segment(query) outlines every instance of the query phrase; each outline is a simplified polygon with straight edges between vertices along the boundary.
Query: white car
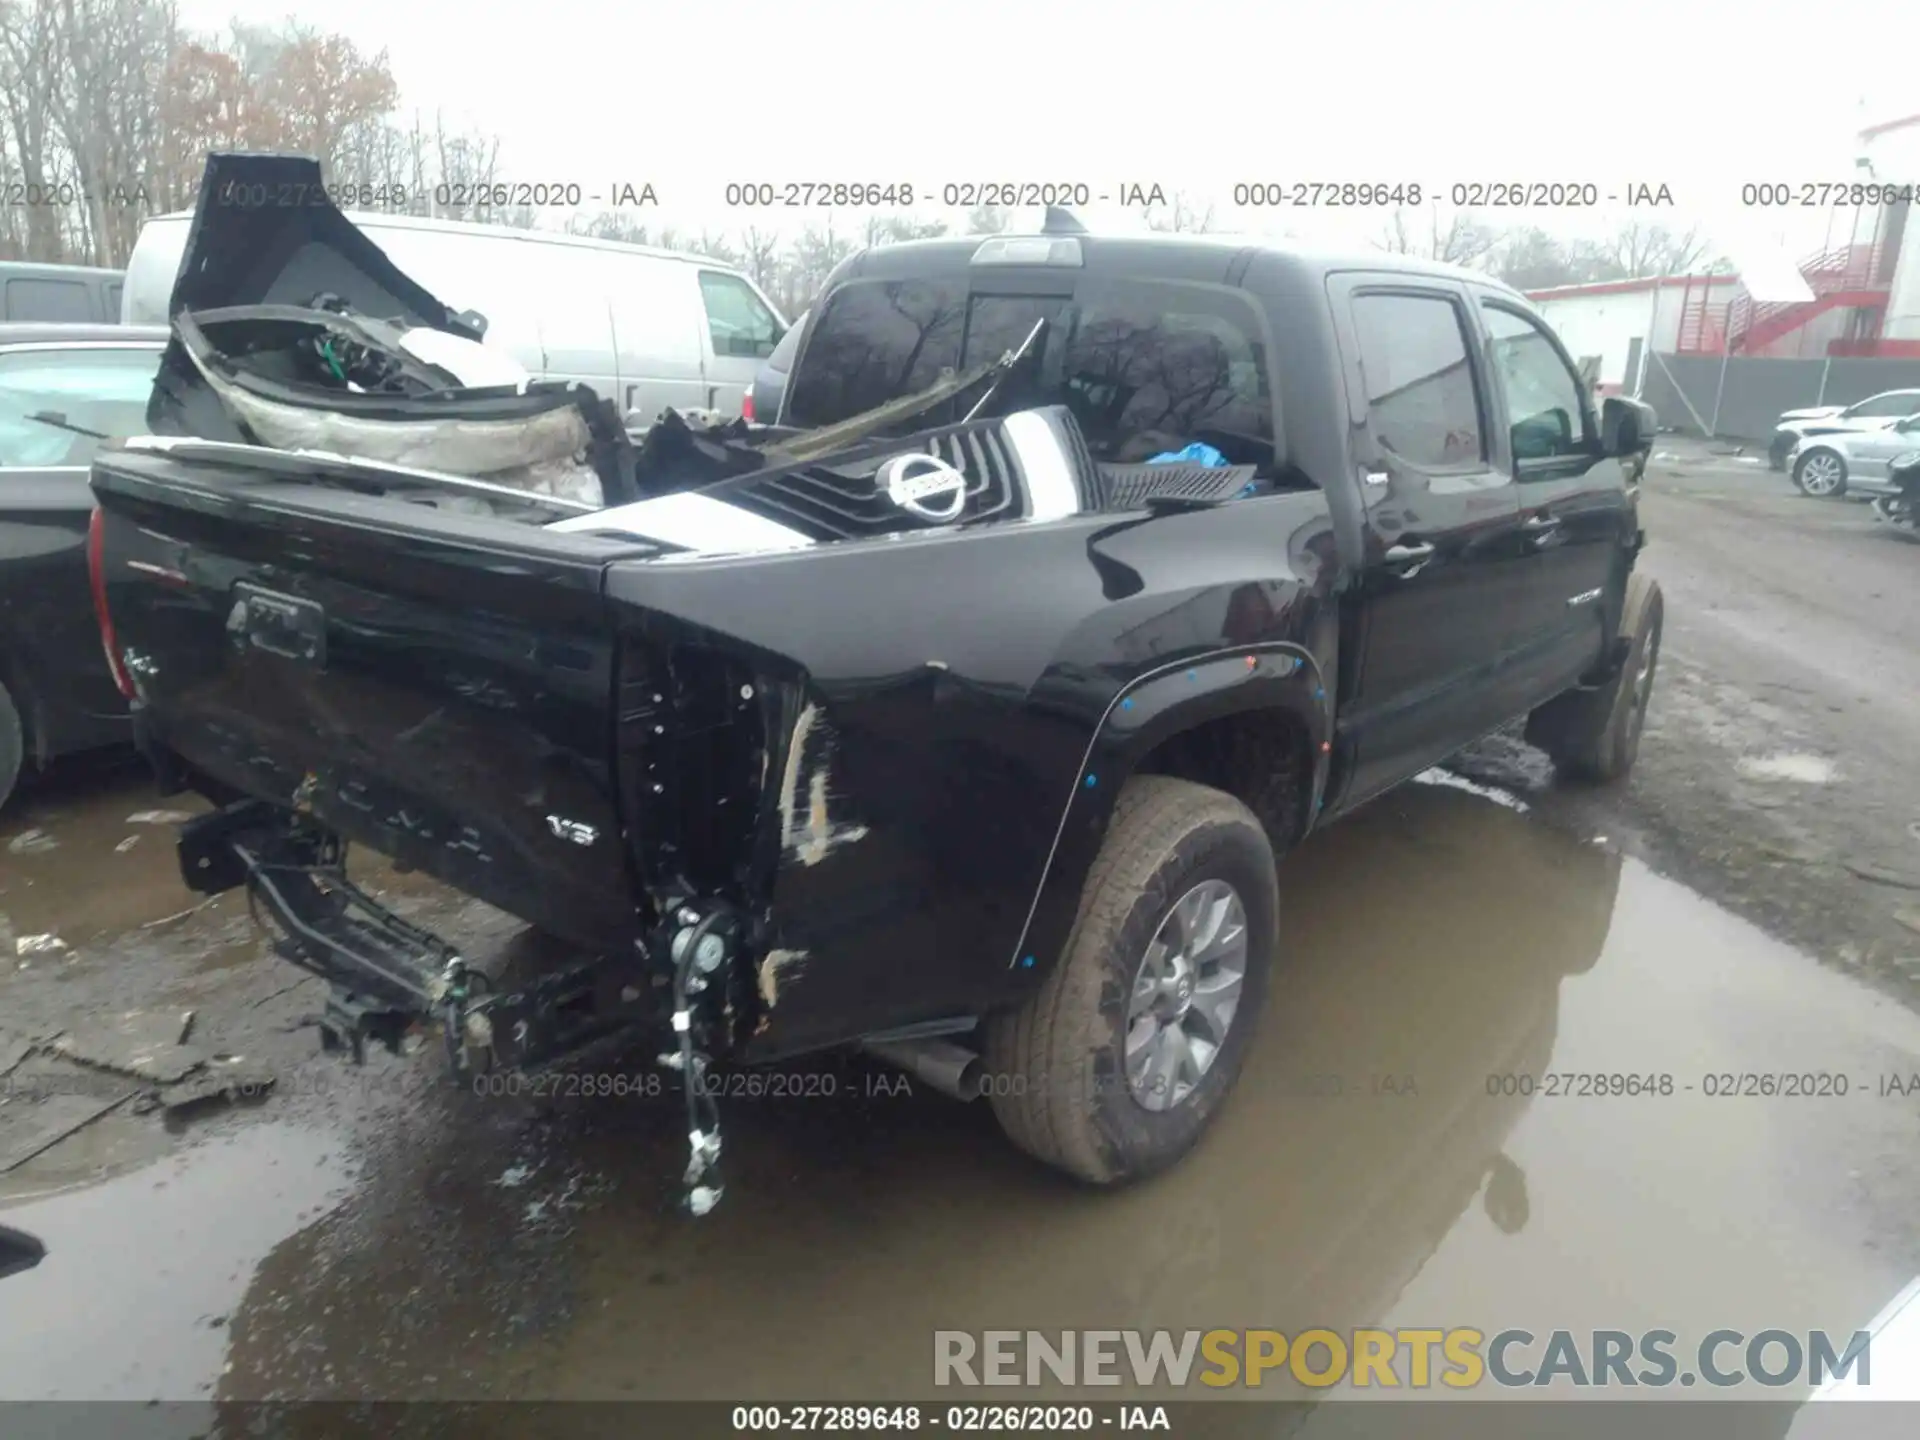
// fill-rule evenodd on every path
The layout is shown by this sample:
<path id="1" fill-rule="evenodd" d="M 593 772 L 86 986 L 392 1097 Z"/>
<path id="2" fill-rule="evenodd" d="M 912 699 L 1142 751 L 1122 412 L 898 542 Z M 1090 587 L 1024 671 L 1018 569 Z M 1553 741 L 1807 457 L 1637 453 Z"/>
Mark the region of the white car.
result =
<path id="1" fill-rule="evenodd" d="M 1911 415 L 1864 430 L 1810 435 L 1800 439 L 1789 453 L 1787 464 L 1794 483 L 1803 493 L 1817 497 L 1839 497 L 1851 491 L 1872 495 L 1894 493 L 1889 478 L 1890 460 L 1920 447 L 1920 415 Z"/>
<path id="2" fill-rule="evenodd" d="M 1837 1440 L 1841 1437 L 1893 1436 L 1910 1434 L 1913 1401 L 1920 1400 L 1920 1281 L 1910 1282 L 1868 1325 L 1867 1365 L 1856 1364 L 1846 1376 L 1834 1376 L 1808 1397 L 1787 1431 L 1786 1440 Z M 1860 1413 L 1835 1412 L 1829 1402 L 1879 1402 L 1883 1407 L 1871 1422 Z"/>
<path id="3" fill-rule="evenodd" d="M 1920 389 L 1905 389 L 1879 393 L 1849 405 L 1828 405 L 1785 411 L 1778 418 L 1769 448 L 1769 461 L 1773 469 L 1785 469 L 1794 449 L 1802 440 L 1817 435 L 1852 432 L 1882 428 L 1891 422 L 1920 412 Z"/>

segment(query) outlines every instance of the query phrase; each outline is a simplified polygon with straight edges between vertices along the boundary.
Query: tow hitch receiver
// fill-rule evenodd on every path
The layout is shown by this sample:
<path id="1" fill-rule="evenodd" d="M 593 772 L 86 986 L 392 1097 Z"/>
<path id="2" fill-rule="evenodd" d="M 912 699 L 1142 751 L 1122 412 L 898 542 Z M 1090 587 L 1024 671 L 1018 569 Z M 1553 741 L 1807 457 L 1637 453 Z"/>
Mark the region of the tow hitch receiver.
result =
<path id="1" fill-rule="evenodd" d="M 356 886 L 346 875 L 346 841 L 302 815 L 255 801 L 244 801 L 182 825 L 177 850 L 188 888 L 211 894 L 245 885 L 250 903 L 273 918 L 276 955 L 330 982 L 321 1027 L 323 1045 L 364 1062 L 369 1040 L 401 1053 L 426 1024 L 438 1025 L 453 1076 L 552 1062 L 616 1034 L 670 1019 L 675 1048 L 657 1057 L 663 1066 L 681 1073 L 686 1101 L 689 1159 L 682 1177 L 683 1204 L 692 1215 L 705 1215 L 721 1200 L 721 1135 L 706 1051 L 715 1013 L 727 1010 L 725 975 L 736 959 L 747 930 L 742 916 L 722 901 L 690 901 L 676 906 L 651 939 L 636 942 L 630 953 L 547 970 L 522 987 L 505 993 L 447 942 L 395 914 Z M 663 1015 L 662 990 L 672 998 Z"/>
<path id="2" fill-rule="evenodd" d="M 189 887 L 207 894 L 245 885 L 251 903 L 274 921 L 276 955 L 330 982 L 321 1022 L 322 1045 L 364 1062 L 369 1040 L 402 1053 L 409 1036 L 430 1024 L 439 1029 L 450 1066 L 459 1075 L 547 1062 L 655 1017 L 640 956 L 591 959 L 544 973 L 519 990 L 500 992 L 448 942 L 399 916 L 360 889 L 346 874 L 346 843 L 331 832 L 260 802 L 246 801 L 183 824 L 178 842 L 181 871 Z"/>

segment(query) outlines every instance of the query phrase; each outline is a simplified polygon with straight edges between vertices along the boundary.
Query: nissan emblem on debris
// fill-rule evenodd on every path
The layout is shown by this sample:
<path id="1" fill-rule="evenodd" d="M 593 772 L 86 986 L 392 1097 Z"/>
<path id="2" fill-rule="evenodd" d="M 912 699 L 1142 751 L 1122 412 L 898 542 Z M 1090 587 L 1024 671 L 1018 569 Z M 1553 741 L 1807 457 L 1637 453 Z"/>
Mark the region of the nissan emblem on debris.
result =
<path id="1" fill-rule="evenodd" d="M 917 452 L 894 457 L 885 462 L 878 471 L 877 480 L 893 503 L 917 517 L 938 522 L 952 521 L 961 513 L 967 497 L 968 481 L 964 474 L 933 455 Z"/>

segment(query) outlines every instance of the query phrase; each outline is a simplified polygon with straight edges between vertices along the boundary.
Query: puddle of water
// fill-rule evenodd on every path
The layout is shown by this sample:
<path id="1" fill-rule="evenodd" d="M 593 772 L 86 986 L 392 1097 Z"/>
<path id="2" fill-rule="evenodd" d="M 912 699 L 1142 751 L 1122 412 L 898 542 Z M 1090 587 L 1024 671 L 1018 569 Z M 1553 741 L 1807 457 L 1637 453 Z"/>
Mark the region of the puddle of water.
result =
<path id="1" fill-rule="evenodd" d="M 146 1401 L 205 1399 L 223 1372 L 231 1317 L 263 1256 L 340 1199 L 349 1174 L 334 1138 L 282 1124 L 262 1123 L 185 1150 L 175 1158 L 83 1190 L 0 1209 L 0 1218 L 44 1242 L 47 1255 L 37 1267 L 0 1282 L 0 1401 L 69 1399 Z"/>
<path id="2" fill-rule="evenodd" d="M 728 1202 L 698 1227 L 648 1213 L 674 1165 L 668 1119 L 600 1109 L 574 1149 L 613 1179 L 611 1201 L 588 1208 L 575 1260 L 582 1320 L 547 1349 L 546 1392 L 574 1397 L 738 1395 L 737 1344 L 751 1340 L 756 1395 L 925 1394 L 935 1329 L 1427 1326 L 1669 1328 L 1696 1339 L 1715 1326 L 1850 1329 L 1865 1322 L 1911 1276 L 1911 1202 L 1920 1129 L 1914 1101 L 1876 1098 L 1875 1075 L 1920 1068 L 1920 1022 L 1641 866 L 1447 787 L 1406 787 L 1287 861 L 1287 947 L 1255 1051 L 1213 1134 L 1178 1168 L 1143 1186 L 1102 1194 L 1067 1185 L 1008 1150 L 984 1109 L 926 1101 L 730 1107 Z M 1846 1072 L 1854 1088 L 1844 1101 L 1707 1097 L 1707 1075 L 1776 1070 Z M 1506 1076 L 1671 1074 L 1673 1094 L 1595 1098 L 1506 1092 Z"/>
<path id="3" fill-rule="evenodd" d="M 728 1200 L 697 1224 L 669 1212 L 686 1140 L 677 1095 L 580 1101 L 533 1112 L 506 1102 L 402 1107 L 346 1213 L 305 1230 L 299 1212 L 328 1202 L 339 1173 L 319 1139 L 283 1132 L 275 1171 L 252 1152 L 218 1164 L 207 1151 L 156 1192 L 149 1171 L 5 1217 L 48 1240 L 48 1263 L 8 1282 L 0 1337 L 0 1393 L 185 1394 L 219 1371 L 223 1352 L 198 1315 L 233 1315 L 222 1400 L 260 1396 L 668 1398 L 924 1398 L 932 1389 L 933 1331 L 957 1328 L 1347 1328 L 1374 1324 L 1678 1331 L 1684 1345 L 1716 1327 L 1853 1330 L 1903 1286 L 1920 1256 L 1920 1100 L 1877 1095 L 1879 1076 L 1920 1072 L 1920 1020 L 1637 864 L 1449 784 L 1402 787 L 1286 860 L 1284 950 L 1246 1072 L 1212 1132 L 1180 1167 L 1115 1193 L 1084 1190 L 1022 1157 L 1001 1138 L 986 1106 L 862 1091 L 860 1066 L 806 1062 L 835 1085 L 796 1100 L 725 1100 Z M 1846 1075 L 1845 1098 L 1719 1097 L 1708 1077 L 1780 1072 Z M 1655 1077 L 1651 1095 L 1548 1094 L 1550 1075 Z"/>
<path id="4" fill-rule="evenodd" d="M 128 819 L 154 813 L 151 782 L 137 772 L 116 769 L 106 773 L 66 776 L 27 792 L 9 805 L 0 827 L 0 908 L 17 936 L 54 935 L 74 949 L 183 910 L 200 898 L 187 891 L 179 878 L 170 825 Z M 170 814 L 183 816 L 205 810 L 204 802 L 185 797 L 167 802 Z"/>
<path id="5" fill-rule="evenodd" d="M 1811 784 L 1830 784 L 1836 778 L 1837 768 L 1832 761 L 1817 755 L 1801 753 L 1786 753 L 1763 757 L 1741 757 L 1735 765 L 1739 773 L 1747 778 L 1768 781 L 1780 780 Z"/>

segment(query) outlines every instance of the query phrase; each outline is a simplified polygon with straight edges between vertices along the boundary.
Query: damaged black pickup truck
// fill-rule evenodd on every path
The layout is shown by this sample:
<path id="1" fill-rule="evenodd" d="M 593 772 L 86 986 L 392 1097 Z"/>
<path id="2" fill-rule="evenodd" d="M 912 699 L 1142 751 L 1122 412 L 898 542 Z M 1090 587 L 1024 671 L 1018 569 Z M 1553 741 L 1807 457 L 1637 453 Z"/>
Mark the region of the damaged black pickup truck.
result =
<path id="1" fill-rule="evenodd" d="M 1333 259 L 1207 237 L 1099 238 L 1058 216 L 1041 235 L 903 243 L 845 261 L 815 306 L 779 430 L 694 431 L 670 417 L 632 447 L 604 408 L 564 386 L 466 387 L 384 348 L 380 335 L 429 329 L 471 343 L 478 326 L 404 279 L 330 209 L 241 217 L 217 205 L 220 160 L 209 170 L 153 409 L 155 435 L 100 454 L 92 558 L 104 637 L 164 786 L 195 788 L 222 808 L 182 828 L 182 874 L 200 891 L 247 885 L 280 934 L 279 953 L 332 981 L 327 1033 L 350 1049 L 430 1026 L 458 1068 L 528 1064 L 620 1027 L 660 1027 L 662 1061 L 688 1076 L 691 1208 L 717 1200 L 719 1139 L 705 1068 L 859 1045 L 967 1097 L 983 1089 L 1016 1144 L 1087 1182 L 1118 1182 L 1171 1164 L 1197 1140 L 1232 1086 L 1285 953 L 1275 862 L 1312 830 L 1517 717 L 1565 774 L 1612 781 L 1633 765 L 1661 638 L 1659 589 L 1633 566 L 1643 538 L 1622 461 L 1642 445 L 1631 406 L 1592 405 L 1562 344 L 1516 292 L 1477 274 L 1385 256 Z M 519 989 L 495 988 L 448 943 L 387 913 L 345 878 L 349 841 L 425 871 L 562 939 L 575 957 Z M 543 450 L 525 429 L 558 414 L 573 440 Z M 570 464 L 601 483 L 591 500 L 550 478 Z"/>

